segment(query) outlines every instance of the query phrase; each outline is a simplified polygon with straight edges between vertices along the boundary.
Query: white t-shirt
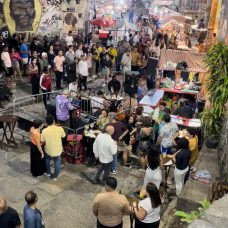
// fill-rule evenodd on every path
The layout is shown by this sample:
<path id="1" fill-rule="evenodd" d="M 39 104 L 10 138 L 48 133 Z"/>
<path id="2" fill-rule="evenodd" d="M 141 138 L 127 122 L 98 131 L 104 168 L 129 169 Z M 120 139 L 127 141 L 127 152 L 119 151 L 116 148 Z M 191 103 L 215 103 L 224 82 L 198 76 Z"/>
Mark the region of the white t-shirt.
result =
<path id="1" fill-rule="evenodd" d="M 144 220 L 141 221 L 144 223 L 152 223 L 156 222 L 160 220 L 160 206 L 159 206 L 156 208 L 152 208 L 151 201 L 149 197 L 139 202 L 138 206 L 143 208 L 147 212 L 146 216 Z"/>
<path id="2" fill-rule="evenodd" d="M 162 179 L 162 173 L 160 167 L 157 167 L 159 168 L 152 170 L 149 166 L 146 170 L 145 177 L 144 175 L 144 180 L 143 187 L 146 188 L 147 184 L 151 182 L 155 184 L 158 189 L 159 189 Z"/>
<path id="3" fill-rule="evenodd" d="M 104 103 L 104 98 L 100 97 L 92 97 L 91 100 L 91 105 L 93 112 L 96 112 L 98 108 L 99 109 L 104 109 L 104 106 L 103 101 Z"/>
<path id="4" fill-rule="evenodd" d="M 65 40 L 67 45 L 68 46 L 73 45 L 74 38 L 72 37 L 74 36 L 66 36 Z"/>
<path id="5" fill-rule="evenodd" d="M 83 76 L 88 76 L 88 66 L 86 61 L 80 60 L 79 64 L 78 65 L 78 70 L 79 74 L 81 74 Z"/>

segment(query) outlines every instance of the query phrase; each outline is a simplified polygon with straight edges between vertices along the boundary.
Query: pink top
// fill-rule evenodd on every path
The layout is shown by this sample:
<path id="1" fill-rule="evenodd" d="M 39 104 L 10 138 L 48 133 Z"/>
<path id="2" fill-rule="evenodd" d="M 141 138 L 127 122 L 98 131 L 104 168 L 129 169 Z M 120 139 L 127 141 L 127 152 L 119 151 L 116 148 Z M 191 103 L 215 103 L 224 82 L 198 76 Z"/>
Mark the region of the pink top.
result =
<path id="1" fill-rule="evenodd" d="M 54 59 L 55 66 L 57 71 L 62 72 L 63 72 L 63 62 L 65 61 L 65 57 L 63 56 L 61 56 L 57 55 Z"/>
<path id="2" fill-rule="evenodd" d="M 18 52 L 14 52 L 10 54 L 10 57 L 12 61 L 17 61 L 21 59 L 21 58 Z"/>

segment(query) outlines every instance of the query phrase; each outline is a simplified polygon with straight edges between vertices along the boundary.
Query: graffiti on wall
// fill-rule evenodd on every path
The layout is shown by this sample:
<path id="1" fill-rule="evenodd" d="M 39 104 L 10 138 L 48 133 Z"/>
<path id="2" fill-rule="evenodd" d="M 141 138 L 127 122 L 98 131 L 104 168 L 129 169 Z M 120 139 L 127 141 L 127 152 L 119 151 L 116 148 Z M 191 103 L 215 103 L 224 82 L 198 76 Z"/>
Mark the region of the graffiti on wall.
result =
<path id="1" fill-rule="evenodd" d="M 69 30 L 76 31 L 78 22 L 80 19 L 78 15 L 80 14 L 84 14 L 87 4 L 87 0 L 83 1 L 79 4 L 72 0 L 0 0 L 0 32 L 6 39 L 11 33 L 11 35 L 16 32 L 22 33 L 26 32 L 32 34 L 32 33 L 46 35 L 58 35 L 61 33 L 67 33 Z"/>

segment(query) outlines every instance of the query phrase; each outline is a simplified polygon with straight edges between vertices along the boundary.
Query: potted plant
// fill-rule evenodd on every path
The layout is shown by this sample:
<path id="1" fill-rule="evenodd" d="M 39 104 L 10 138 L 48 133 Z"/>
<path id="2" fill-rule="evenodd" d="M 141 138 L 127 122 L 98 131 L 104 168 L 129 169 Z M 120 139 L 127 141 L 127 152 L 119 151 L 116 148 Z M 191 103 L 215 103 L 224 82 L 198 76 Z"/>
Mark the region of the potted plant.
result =
<path id="1" fill-rule="evenodd" d="M 206 146 L 211 147 L 209 148 L 214 148 L 218 145 L 219 135 L 222 127 L 222 123 L 226 110 L 225 106 L 228 100 L 228 47 L 223 43 L 221 42 L 216 45 L 212 46 L 209 50 L 206 56 L 204 61 L 210 72 L 210 77 L 206 83 L 207 90 L 210 96 L 210 100 L 211 106 L 210 108 L 206 108 L 201 114 L 201 118 L 202 124 L 204 128 L 204 132 L 206 137 Z"/>

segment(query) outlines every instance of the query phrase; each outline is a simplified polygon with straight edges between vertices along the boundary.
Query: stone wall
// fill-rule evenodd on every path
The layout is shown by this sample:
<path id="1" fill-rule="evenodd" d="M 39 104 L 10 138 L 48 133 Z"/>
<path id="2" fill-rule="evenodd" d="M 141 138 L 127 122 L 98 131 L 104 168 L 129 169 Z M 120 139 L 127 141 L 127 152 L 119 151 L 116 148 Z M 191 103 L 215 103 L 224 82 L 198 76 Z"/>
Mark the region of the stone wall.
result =
<path id="1" fill-rule="evenodd" d="M 79 1 L 71 0 L 0 0 L 0 34 L 2 34 L 4 38 L 6 38 L 16 32 L 18 33 L 37 34 L 48 35 L 46 36 L 62 35 L 66 34 L 70 30 L 76 33 L 80 30 L 84 28 L 84 21 L 87 13 L 88 3 L 89 0 L 83 0 Z"/>
<path id="2" fill-rule="evenodd" d="M 224 121 L 223 126 L 220 137 L 220 140 L 218 148 L 218 161 L 220 177 L 222 181 L 228 181 L 228 116 L 227 116 Z"/>

